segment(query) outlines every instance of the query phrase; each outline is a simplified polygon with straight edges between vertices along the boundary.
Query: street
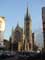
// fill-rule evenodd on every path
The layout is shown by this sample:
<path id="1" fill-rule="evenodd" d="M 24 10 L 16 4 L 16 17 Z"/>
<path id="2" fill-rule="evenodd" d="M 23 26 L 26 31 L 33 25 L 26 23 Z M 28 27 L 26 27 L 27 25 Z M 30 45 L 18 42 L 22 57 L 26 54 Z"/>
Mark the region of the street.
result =
<path id="1" fill-rule="evenodd" d="M 14 53 L 16 54 L 12 56 L 7 56 L 9 57 L 5 56 L 0 57 L 0 60 L 45 60 L 45 53 L 42 53 L 42 56 L 41 53 L 33 53 L 29 52 L 31 53 L 27 52 L 22 52 L 24 53 L 20 52 L 16 52 L 18 53 Z"/>

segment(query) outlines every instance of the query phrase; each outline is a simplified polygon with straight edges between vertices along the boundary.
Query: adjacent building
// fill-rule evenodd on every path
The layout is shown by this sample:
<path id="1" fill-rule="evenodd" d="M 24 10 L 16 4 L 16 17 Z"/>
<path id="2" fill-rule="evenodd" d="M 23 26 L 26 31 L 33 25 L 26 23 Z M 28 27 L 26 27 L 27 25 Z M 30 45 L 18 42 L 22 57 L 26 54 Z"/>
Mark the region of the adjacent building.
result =
<path id="1" fill-rule="evenodd" d="M 43 47 L 43 32 L 39 31 L 37 32 L 35 32 L 34 37 L 34 45 L 35 43 L 38 47 L 38 49 L 39 47 L 41 51 Z"/>
<path id="2" fill-rule="evenodd" d="M 3 43 L 4 38 L 4 34 L 5 28 L 5 17 L 1 16 L 0 17 L 0 48 L 3 48 L 4 46 L 4 41 Z"/>
<path id="3" fill-rule="evenodd" d="M 42 7 L 42 19 L 43 31 L 43 35 L 44 41 L 43 39 L 44 43 L 44 49 L 43 49 L 45 52 L 45 7 Z"/>

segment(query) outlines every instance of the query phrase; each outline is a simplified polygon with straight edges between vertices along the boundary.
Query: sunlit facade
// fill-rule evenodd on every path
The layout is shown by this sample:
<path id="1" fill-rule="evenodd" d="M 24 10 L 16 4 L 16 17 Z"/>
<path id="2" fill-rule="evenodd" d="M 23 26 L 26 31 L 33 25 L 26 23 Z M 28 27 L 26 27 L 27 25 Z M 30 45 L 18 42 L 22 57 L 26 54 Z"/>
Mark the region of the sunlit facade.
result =
<path id="1" fill-rule="evenodd" d="M 5 17 L 1 16 L 0 17 L 0 47 L 3 47 L 5 45 L 3 43 L 4 37 L 5 25 Z"/>

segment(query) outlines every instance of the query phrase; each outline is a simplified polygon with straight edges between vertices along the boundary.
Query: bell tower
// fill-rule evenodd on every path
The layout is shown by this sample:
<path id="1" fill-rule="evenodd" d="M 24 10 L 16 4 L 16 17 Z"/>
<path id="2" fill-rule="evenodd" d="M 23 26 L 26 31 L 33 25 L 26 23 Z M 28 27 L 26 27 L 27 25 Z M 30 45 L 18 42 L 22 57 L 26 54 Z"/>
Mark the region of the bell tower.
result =
<path id="1" fill-rule="evenodd" d="M 25 51 L 32 51 L 32 45 L 33 47 L 32 42 L 32 23 L 31 16 L 30 16 L 28 7 L 27 5 L 27 9 L 26 14 L 24 18 L 24 27 L 25 39 Z"/>

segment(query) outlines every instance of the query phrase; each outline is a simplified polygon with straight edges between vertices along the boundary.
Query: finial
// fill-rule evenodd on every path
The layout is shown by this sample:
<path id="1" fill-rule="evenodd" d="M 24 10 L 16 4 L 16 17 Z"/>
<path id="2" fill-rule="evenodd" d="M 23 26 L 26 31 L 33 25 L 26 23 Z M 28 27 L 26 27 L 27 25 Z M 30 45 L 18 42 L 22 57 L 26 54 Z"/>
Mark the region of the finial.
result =
<path id="1" fill-rule="evenodd" d="M 19 21 L 17 19 L 17 26 L 19 26 Z"/>

